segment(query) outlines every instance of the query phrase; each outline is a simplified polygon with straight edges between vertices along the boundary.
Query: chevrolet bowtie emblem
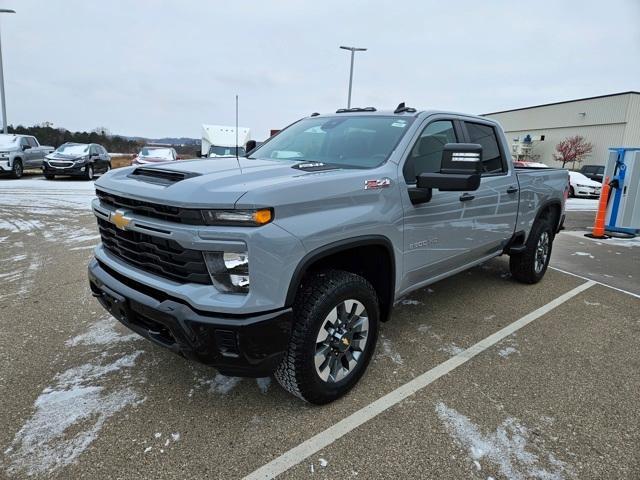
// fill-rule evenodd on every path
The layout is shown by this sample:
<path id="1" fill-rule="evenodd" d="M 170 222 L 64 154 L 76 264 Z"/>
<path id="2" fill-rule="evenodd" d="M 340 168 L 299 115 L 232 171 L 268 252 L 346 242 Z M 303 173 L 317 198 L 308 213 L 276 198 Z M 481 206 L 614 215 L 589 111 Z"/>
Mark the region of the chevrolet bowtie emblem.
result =
<path id="1" fill-rule="evenodd" d="M 131 219 L 126 217 L 126 212 L 121 210 L 116 210 L 115 212 L 111 213 L 110 217 L 110 221 L 118 228 L 122 230 L 126 230 L 127 226 L 131 223 Z"/>
<path id="2" fill-rule="evenodd" d="M 349 346 L 350 344 L 349 340 L 345 337 L 344 336 L 341 340 L 341 341 L 345 346 Z"/>

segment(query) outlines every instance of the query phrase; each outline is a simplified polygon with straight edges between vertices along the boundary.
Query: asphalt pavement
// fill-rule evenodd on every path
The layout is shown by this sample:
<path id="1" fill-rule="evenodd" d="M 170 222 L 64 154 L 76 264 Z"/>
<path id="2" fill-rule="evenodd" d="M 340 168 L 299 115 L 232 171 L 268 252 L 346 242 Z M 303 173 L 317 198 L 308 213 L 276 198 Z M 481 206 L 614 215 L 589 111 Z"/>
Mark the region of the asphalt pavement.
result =
<path id="1" fill-rule="evenodd" d="M 360 384 L 345 398 L 324 407 L 309 406 L 285 393 L 272 378 L 244 379 L 220 376 L 213 369 L 191 363 L 133 335 L 107 315 L 89 293 L 85 269 L 98 238 L 88 206 L 92 185 L 74 181 L 43 185 L 38 178 L 28 178 L 29 188 L 14 181 L 0 181 L 0 315 L 3 324 L 0 344 L 0 478 L 95 479 L 243 478 L 270 465 L 287 463 L 280 478 L 538 478 L 561 479 L 640 478 L 637 447 L 640 443 L 640 421 L 637 405 L 640 382 L 638 348 L 640 341 L 638 245 L 595 242 L 581 237 L 591 212 L 570 212 L 566 229 L 556 237 L 551 266 L 542 283 L 529 286 L 518 284 L 508 275 L 508 258 L 499 258 L 415 293 L 398 304 L 389 323 L 383 325 L 375 357 Z M 403 396 L 408 384 L 421 387 Z M 439 374 L 425 382 L 431 371 Z M 310 442 L 317 435 L 324 443 Z"/>

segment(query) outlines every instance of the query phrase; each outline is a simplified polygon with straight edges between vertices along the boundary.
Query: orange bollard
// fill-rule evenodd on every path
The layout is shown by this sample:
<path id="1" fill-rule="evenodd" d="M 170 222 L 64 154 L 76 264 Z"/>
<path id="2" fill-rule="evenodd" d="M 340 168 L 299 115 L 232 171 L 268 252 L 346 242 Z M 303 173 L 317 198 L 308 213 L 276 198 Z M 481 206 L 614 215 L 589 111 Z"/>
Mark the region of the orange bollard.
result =
<path id="1" fill-rule="evenodd" d="M 606 177 L 602 185 L 597 212 L 594 225 L 591 234 L 584 235 L 591 238 L 602 239 L 610 238 L 605 233 L 605 220 L 608 201 L 610 190 L 609 177 Z"/>

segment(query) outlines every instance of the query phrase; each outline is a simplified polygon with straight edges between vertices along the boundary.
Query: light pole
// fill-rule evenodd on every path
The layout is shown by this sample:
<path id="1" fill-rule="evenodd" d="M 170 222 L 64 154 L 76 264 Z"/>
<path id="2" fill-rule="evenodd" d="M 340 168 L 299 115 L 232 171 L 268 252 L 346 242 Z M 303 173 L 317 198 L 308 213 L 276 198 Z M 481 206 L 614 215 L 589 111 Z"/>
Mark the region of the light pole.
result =
<path id="1" fill-rule="evenodd" d="M 1 38 L 0 40 L 0 93 L 2 108 L 3 126 L 3 130 L 4 134 L 8 133 L 6 109 L 5 91 L 4 84 L 4 80 L 3 65 L 1 43 Z M 14 10 L 8 9 L 0 9 L 0 13 L 16 13 Z"/>
<path id="2" fill-rule="evenodd" d="M 348 99 L 348 103 L 347 108 L 351 108 L 351 104 L 352 82 L 353 78 L 354 56 L 355 51 L 366 51 L 366 48 L 350 47 L 344 46 L 340 46 L 340 49 L 348 50 L 351 52 L 350 73 L 349 84 Z"/>

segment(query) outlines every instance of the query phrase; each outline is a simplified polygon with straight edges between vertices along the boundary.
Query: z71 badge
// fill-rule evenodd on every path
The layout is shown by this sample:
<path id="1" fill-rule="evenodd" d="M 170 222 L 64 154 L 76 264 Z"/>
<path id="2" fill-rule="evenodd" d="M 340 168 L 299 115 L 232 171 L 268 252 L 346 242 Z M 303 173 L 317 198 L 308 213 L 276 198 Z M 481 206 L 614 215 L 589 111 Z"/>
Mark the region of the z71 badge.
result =
<path id="1" fill-rule="evenodd" d="M 379 179 L 365 180 L 364 184 L 364 188 L 365 190 L 376 189 L 386 188 L 390 186 L 391 185 L 391 181 L 390 179 L 385 177 L 386 178 Z"/>

